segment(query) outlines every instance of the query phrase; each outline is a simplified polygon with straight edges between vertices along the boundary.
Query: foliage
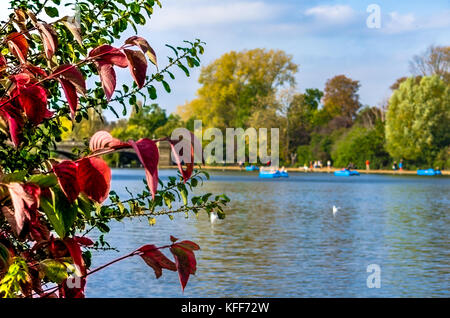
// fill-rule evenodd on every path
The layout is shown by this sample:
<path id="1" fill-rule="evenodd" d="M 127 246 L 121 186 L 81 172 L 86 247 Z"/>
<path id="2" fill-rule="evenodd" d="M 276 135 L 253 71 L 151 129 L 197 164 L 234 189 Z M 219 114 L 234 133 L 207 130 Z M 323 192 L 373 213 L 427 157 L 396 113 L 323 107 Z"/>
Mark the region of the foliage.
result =
<path id="1" fill-rule="evenodd" d="M 429 77 L 423 77 L 419 84 L 412 78 L 406 79 L 392 95 L 389 104 L 386 120 L 386 136 L 387 148 L 391 156 L 395 158 L 403 158 L 409 160 L 414 161 L 419 165 L 431 165 L 441 150 L 449 146 L 450 142 L 450 134 L 448 128 L 450 125 L 450 87 L 436 75 Z"/>
<path id="2" fill-rule="evenodd" d="M 364 169 L 366 160 L 370 160 L 370 165 L 372 169 L 382 169 L 389 165 L 390 159 L 389 155 L 384 147 L 385 143 L 384 125 L 380 122 L 378 122 L 374 128 L 366 128 L 359 125 L 355 125 L 340 138 L 336 142 L 333 147 L 332 153 L 332 157 L 335 167 L 346 167 L 351 161 L 357 168 Z"/>
<path id="3" fill-rule="evenodd" d="M 361 106 L 357 92 L 360 86 L 359 81 L 355 81 L 343 75 L 337 75 L 326 82 L 324 93 L 324 109 L 333 117 L 342 116 L 348 122 L 347 126 L 351 124 L 357 112 Z"/>
<path id="4" fill-rule="evenodd" d="M 292 61 L 292 57 L 281 51 L 257 49 L 238 52 L 233 51 L 229 52 L 202 69 L 199 80 L 201 86 L 197 93 L 197 98 L 181 107 L 179 111 L 182 119 L 186 121 L 192 116 L 203 121 L 205 125 L 222 129 L 229 127 L 248 127 L 248 121 L 252 114 L 276 108 L 272 103 L 279 88 L 285 85 L 293 86 L 295 82 L 294 75 L 298 68 Z"/>
<path id="5" fill-rule="evenodd" d="M 128 103 L 139 110 L 148 106 L 137 104 L 137 96 L 147 99 L 144 88 L 152 100 L 157 98 L 157 86 L 171 91 L 166 75 L 173 79 L 170 67 L 177 66 L 184 70 L 199 65 L 199 55 L 203 53 L 202 41 L 185 42 L 185 46 L 172 47 L 175 56 L 168 58 L 168 64 L 160 70 L 155 52 L 144 38 L 137 36 L 129 37 L 121 47 L 111 46 L 129 26 L 137 30 L 136 26 L 146 24 L 145 14 L 150 18 L 157 0 L 138 0 L 131 2 L 120 0 L 99 1 L 93 0 L 79 1 L 79 22 L 69 17 L 59 18 L 59 0 L 45 1 L 11 0 L 11 7 L 15 9 L 0 30 L 3 39 L 0 60 L 0 70 L 2 74 L 0 109 L 0 205 L 0 297 L 83 297 L 87 276 L 120 260 L 139 254 L 159 278 L 162 268 L 178 271 L 182 288 L 186 285 L 190 274 L 195 274 L 196 264 L 194 252 L 200 248 L 195 243 L 171 238 L 172 244 L 161 247 L 147 245 L 96 269 L 90 270 L 91 258 L 90 249 L 102 249 L 110 246 L 101 236 L 95 243 L 85 235 L 95 229 L 103 233 L 109 232 L 108 222 L 133 217 L 147 217 L 152 225 L 156 216 L 180 213 L 216 212 L 223 218 L 223 207 L 228 201 L 227 197 L 208 194 L 188 200 L 188 192 L 200 184 L 202 173 L 194 171 L 194 163 L 187 163 L 184 169 L 173 146 L 180 141 L 166 137 L 155 140 L 147 138 L 120 140 L 103 131 L 96 132 L 90 139 L 88 147 L 77 152 L 74 160 L 57 161 L 51 157 L 52 151 L 68 130 L 68 121 L 73 121 L 73 126 L 101 115 L 102 109 L 111 109 L 115 114 L 114 103 L 122 104 L 125 117 Z M 124 149 L 134 150 L 145 169 L 145 191 L 123 201 L 110 189 L 111 170 L 101 157 Z M 163 184 L 158 178 L 159 153 L 155 141 L 169 142 L 177 159 L 180 175 Z M 128 68 L 134 81 L 131 87 L 123 84 L 121 90 L 116 90 L 118 85 L 115 69 Z M 41 11 L 58 20 L 49 23 L 38 18 Z M 160 253 L 160 249 L 169 249 L 176 262 L 171 261 Z M 100 81 L 86 85 L 86 79 L 98 77 Z M 184 203 L 177 208 L 171 208 L 177 199 Z M 155 66 L 150 69 L 147 60 Z M 111 204 L 102 204 L 109 198 Z M 191 139 L 191 149 L 196 139 Z M 85 133 L 93 133 L 90 127 Z M 74 286 L 72 276 L 77 282 Z"/>

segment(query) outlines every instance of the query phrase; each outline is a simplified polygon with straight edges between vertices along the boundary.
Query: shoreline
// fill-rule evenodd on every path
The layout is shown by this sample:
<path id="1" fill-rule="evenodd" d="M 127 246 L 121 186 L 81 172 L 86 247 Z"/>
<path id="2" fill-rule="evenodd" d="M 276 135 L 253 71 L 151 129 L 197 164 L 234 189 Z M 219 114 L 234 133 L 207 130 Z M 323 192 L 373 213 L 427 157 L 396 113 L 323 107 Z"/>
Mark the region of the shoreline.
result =
<path id="1" fill-rule="evenodd" d="M 417 175 L 417 170 L 395 170 L 386 170 L 382 169 L 376 170 L 353 169 L 361 174 L 379 174 L 402 175 Z M 306 172 L 302 166 L 297 168 L 286 168 L 288 172 L 314 173 L 332 173 L 340 170 L 343 168 L 317 168 L 309 169 Z M 245 169 L 238 166 L 207 166 L 201 166 L 201 168 L 205 170 L 228 171 L 246 171 Z M 177 166 L 168 166 L 162 165 L 157 168 L 162 169 L 177 169 Z M 450 176 L 450 171 L 446 170 L 441 170 L 442 175 Z"/>

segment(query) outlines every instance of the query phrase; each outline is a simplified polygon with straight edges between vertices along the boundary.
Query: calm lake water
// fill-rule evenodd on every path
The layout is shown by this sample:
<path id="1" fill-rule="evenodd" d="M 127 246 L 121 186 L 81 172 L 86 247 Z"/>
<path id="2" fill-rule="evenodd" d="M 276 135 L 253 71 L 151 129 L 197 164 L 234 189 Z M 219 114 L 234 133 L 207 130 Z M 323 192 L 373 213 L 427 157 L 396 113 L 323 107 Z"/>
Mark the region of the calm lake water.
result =
<path id="1" fill-rule="evenodd" d="M 213 172 L 210 179 L 198 192 L 226 193 L 232 200 L 227 211 L 227 218 L 211 226 L 205 213 L 187 219 L 180 215 L 172 221 L 166 216 L 159 217 L 155 226 L 150 227 L 146 219 L 111 223 L 111 233 L 104 237 L 121 252 L 113 251 L 94 253 L 93 268 L 146 244 L 166 245 L 170 235 L 197 242 L 202 248 L 197 254 L 198 265 L 197 274 L 191 277 L 183 295 L 175 272 L 165 271 L 160 279 L 155 279 L 153 271 L 138 257 L 117 263 L 91 276 L 88 280 L 86 295 L 90 297 L 450 297 L 450 242 L 449 238 L 450 220 L 450 178 L 442 177 L 392 176 L 384 175 L 362 175 L 358 177 L 336 177 L 331 174 L 317 174 L 291 173 L 288 179 L 262 180 L 253 172 Z M 143 170 L 114 170 L 112 187 L 123 199 L 127 197 L 126 187 L 133 191 L 142 191 Z M 367 288 L 368 264 L 378 264 L 381 269 L 381 288 Z M 174 169 L 160 172 L 162 180 L 176 173 Z M 341 208 L 334 218 L 332 212 L 333 204 Z"/>

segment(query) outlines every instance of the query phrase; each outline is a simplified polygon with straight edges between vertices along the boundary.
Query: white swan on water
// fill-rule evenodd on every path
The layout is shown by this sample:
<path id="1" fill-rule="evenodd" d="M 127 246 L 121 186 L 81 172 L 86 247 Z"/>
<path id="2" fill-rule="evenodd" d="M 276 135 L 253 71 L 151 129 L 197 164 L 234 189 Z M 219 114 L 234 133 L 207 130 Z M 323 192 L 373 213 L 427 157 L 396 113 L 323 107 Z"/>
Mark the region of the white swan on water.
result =
<path id="1" fill-rule="evenodd" d="M 341 207 L 335 207 L 337 206 L 333 205 L 333 210 L 332 208 L 333 214 L 334 217 L 338 211 L 340 208 Z"/>

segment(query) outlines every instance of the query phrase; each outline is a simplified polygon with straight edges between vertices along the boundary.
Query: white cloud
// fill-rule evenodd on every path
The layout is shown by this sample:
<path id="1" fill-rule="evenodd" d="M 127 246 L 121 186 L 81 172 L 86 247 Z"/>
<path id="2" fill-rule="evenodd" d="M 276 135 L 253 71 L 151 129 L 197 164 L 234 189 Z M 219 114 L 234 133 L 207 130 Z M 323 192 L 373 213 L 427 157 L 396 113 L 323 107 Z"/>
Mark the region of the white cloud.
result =
<path id="1" fill-rule="evenodd" d="M 400 14 L 397 12 L 390 12 L 389 15 L 389 19 L 386 25 L 385 30 L 387 33 L 399 33 L 413 30 L 418 28 L 419 27 L 416 20 L 415 16 L 411 13 L 407 14 Z"/>
<path id="2" fill-rule="evenodd" d="M 339 23 L 347 22 L 355 17 L 356 13 L 353 8 L 347 5 L 321 5 L 314 7 L 310 8 L 305 11 L 305 15 L 312 16 L 321 22 L 330 23 L 334 24 Z"/>
<path id="3" fill-rule="evenodd" d="M 445 11 L 432 15 L 417 17 L 412 13 L 402 14 L 395 11 L 389 13 L 387 18 L 388 20 L 386 24 L 383 28 L 386 33 L 394 34 L 407 32 L 414 31 L 435 29 L 450 28 L 450 10 L 445 10 Z"/>
<path id="4" fill-rule="evenodd" d="M 167 2 L 154 18 L 151 20 L 150 25 L 152 29 L 161 30 L 177 29 L 189 27 L 208 26 L 220 26 L 239 23 L 265 21 L 273 18 L 280 9 L 278 6 L 269 5 L 262 2 L 246 2 L 242 1 L 225 3 L 221 1 L 193 1 L 197 3 L 188 2 L 182 1 L 173 3 Z"/>

